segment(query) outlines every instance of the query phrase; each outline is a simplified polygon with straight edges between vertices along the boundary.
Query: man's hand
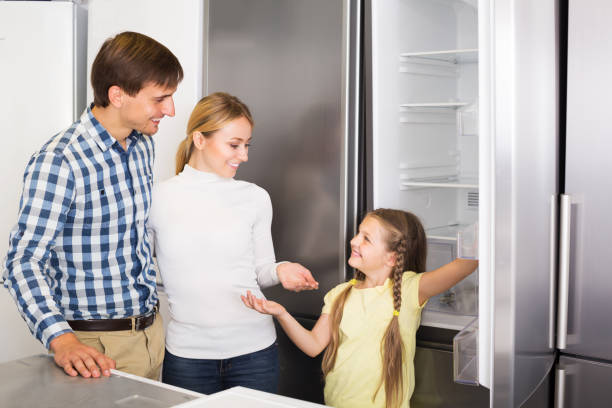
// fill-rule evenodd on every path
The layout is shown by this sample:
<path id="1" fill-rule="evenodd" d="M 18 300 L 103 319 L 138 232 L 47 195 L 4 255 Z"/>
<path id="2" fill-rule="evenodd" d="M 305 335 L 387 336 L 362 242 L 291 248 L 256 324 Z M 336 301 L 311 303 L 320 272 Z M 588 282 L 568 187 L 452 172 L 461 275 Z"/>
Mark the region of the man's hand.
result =
<path id="1" fill-rule="evenodd" d="M 290 263 L 281 263 L 277 268 L 277 274 L 282 286 L 286 289 L 298 292 L 304 290 L 309 290 L 318 289 L 318 282 L 314 280 L 310 271 L 300 264 L 288 262 Z"/>
<path id="2" fill-rule="evenodd" d="M 54 352 L 54 359 L 56 364 L 63 369 L 68 375 L 73 376 L 81 375 L 86 378 L 93 377 L 97 378 L 101 375 L 110 376 L 110 369 L 115 369 L 115 364 L 114 360 L 92 348 L 80 342 L 74 333 L 66 333 L 57 337 L 50 342 L 50 350 Z"/>

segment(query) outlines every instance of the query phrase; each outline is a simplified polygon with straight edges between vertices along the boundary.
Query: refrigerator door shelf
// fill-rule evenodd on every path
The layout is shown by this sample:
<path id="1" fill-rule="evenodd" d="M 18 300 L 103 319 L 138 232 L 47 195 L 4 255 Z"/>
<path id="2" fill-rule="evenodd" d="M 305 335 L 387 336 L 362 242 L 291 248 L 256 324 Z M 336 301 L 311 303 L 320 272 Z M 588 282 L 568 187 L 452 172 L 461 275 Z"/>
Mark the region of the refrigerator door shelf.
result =
<path id="1" fill-rule="evenodd" d="M 479 385 L 478 378 L 478 319 L 475 318 L 462 330 L 453 339 L 453 365 L 454 381 L 458 383 L 475 386 Z"/>

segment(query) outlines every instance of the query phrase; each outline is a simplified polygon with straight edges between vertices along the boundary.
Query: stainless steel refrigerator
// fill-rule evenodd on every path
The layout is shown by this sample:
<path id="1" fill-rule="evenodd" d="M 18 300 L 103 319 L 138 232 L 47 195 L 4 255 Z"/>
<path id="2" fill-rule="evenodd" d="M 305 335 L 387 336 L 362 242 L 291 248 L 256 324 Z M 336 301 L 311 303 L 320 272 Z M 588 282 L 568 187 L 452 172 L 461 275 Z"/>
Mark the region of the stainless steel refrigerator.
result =
<path id="1" fill-rule="evenodd" d="M 241 167 L 238 177 L 262 186 L 271 196 L 274 211 L 272 231 L 277 259 L 299 262 L 310 268 L 320 284 L 318 291 L 295 294 L 276 288 L 266 291 L 266 296 L 279 300 L 306 326 L 312 326 L 321 312 L 323 294 L 347 278 L 346 261 L 347 239 L 353 235 L 358 209 L 357 159 L 359 100 L 360 10 L 358 1 L 336 0 L 209 0 L 207 4 L 204 34 L 207 42 L 204 72 L 205 94 L 217 91 L 225 91 L 238 96 L 251 108 L 255 123 L 249 161 Z M 310 359 L 293 346 L 279 327 L 277 331 L 281 345 L 281 394 L 322 402 L 322 386 L 319 359 Z"/>
<path id="2" fill-rule="evenodd" d="M 609 322 L 612 309 L 612 280 L 610 276 L 610 249 L 608 233 L 612 225 L 609 213 L 612 184 L 609 175 L 612 169 L 609 152 L 612 147 L 608 120 L 610 108 L 606 97 L 612 86 L 610 75 L 612 68 L 612 28 L 609 23 L 612 16 L 612 3 L 602 0 L 569 0 L 567 28 L 567 108 L 564 179 L 564 193 L 562 197 L 559 290 L 559 318 L 557 343 L 560 353 L 556 379 L 555 407 L 564 408 L 610 406 L 612 375 L 612 326 Z"/>
<path id="3" fill-rule="evenodd" d="M 428 231 L 430 269 L 457 256 L 457 232 L 478 220 L 480 271 L 457 287 L 429 302 L 417 340 L 416 387 L 411 406 L 547 406 L 554 358 L 558 178 L 559 14 L 557 1 L 499 0 L 400 0 L 371 1 L 327 0 L 208 0 L 206 16 L 205 93 L 224 90 L 240 96 L 253 110 L 255 125 L 250 161 L 238 176 L 263 186 L 271 195 L 274 209 L 273 236 L 278 259 L 294 260 L 309 266 L 322 285 L 318 292 L 291 294 L 275 288 L 265 294 L 280 301 L 308 327 L 318 318 L 324 293 L 353 274 L 346 266 L 348 240 L 365 210 L 383 206 L 407 209 L 420 216 Z M 281 394 L 318 401 L 322 398 L 319 362 L 303 356 L 278 330 L 281 347 Z"/>
<path id="4" fill-rule="evenodd" d="M 222 90 L 236 94 L 252 108 L 255 124 L 250 162 L 242 167 L 238 177 L 259 184 L 271 194 L 274 212 L 273 233 L 277 258 L 298 261 L 309 267 L 321 284 L 319 291 L 293 294 L 277 288 L 265 294 L 282 302 L 304 325 L 312 325 L 320 312 L 324 293 L 353 274 L 346 268 L 347 243 L 364 211 L 381 206 L 399 207 L 418 213 L 427 227 L 430 246 L 429 268 L 450 260 L 457 255 L 457 230 L 478 220 L 480 271 L 464 283 L 430 302 L 418 335 L 416 387 L 411 406 L 548 406 L 555 352 L 557 209 L 559 177 L 559 5 L 557 0 L 215 0 L 168 2 L 164 0 L 90 0 L 89 55 L 104 38 L 123 29 L 142 31 L 169 45 L 189 69 L 179 90 L 184 96 L 176 110 L 186 116 L 201 94 Z M 569 154 L 565 190 L 573 204 L 570 267 L 570 287 L 586 290 L 569 292 L 567 347 L 562 355 L 557 384 L 567 384 L 566 398 L 577 398 L 583 367 L 604 371 L 611 356 L 579 348 L 586 333 L 604 330 L 592 320 L 596 310 L 608 310 L 605 296 L 606 280 L 587 290 L 591 276 L 576 274 L 577 268 L 606 271 L 590 264 L 602 258 L 605 248 L 587 258 L 587 252 L 606 242 L 591 237 L 586 221 L 594 206 L 603 210 L 605 201 L 586 201 L 585 181 L 572 181 L 572 158 Z M 319 360 L 306 357 L 277 330 L 281 347 L 281 394 L 317 401 L 322 400 Z M 570 32 L 569 92 L 574 104 L 568 104 L 568 148 L 572 145 L 571 128 L 584 144 L 583 128 L 596 135 L 594 122 L 579 123 L 606 103 L 590 104 L 605 72 L 572 70 L 572 37 Z M 158 156 L 162 179 L 171 173 L 172 146 L 181 136 L 183 126 L 175 119 L 176 130 Z M 604 163 L 593 159 L 596 147 L 591 147 L 574 174 L 597 175 L 583 161 L 605 171 Z M 605 38 L 605 18 L 600 26 L 587 22 L 595 17 L 582 16 L 597 38 Z M 593 83 L 590 89 L 578 82 L 572 87 L 572 72 Z M 606 350 L 606 338 L 595 337 L 591 344 Z M 590 223 L 605 225 L 600 216 Z M 589 56 L 594 62 L 606 52 Z M 602 0 L 598 10 L 610 10 Z M 594 364 L 570 365 L 575 360 Z M 578 314 L 589 310 L 589 319 Z"/>
<path id="5" fill-rule="evenodd" d="M 496 0 L 375 0 L 366 2 L 366 15 L 371 16 L 366 37 L 371 39 L 371 52 L 364 53 L 371 70 L 368 75 L 369 83 L 367 142 L 370 174 L 370 207 L 400 207 L 416 213 L 425 225 L 429 243 L 428 270 L 455 258 L 461 245 L 457 235 L 466 227 L 478 221 L 479 249 L 479 272 L 445 293 L 430 300 L 422 316 L 422 326 L 417 338 L 419 348 L 415 357 L 417 382 L 412 406 L 548 406 L 554 350 L 558 177 L 559 5 L 556 1 Z M 453 381 L 478 387 L 453 385 Z"/>

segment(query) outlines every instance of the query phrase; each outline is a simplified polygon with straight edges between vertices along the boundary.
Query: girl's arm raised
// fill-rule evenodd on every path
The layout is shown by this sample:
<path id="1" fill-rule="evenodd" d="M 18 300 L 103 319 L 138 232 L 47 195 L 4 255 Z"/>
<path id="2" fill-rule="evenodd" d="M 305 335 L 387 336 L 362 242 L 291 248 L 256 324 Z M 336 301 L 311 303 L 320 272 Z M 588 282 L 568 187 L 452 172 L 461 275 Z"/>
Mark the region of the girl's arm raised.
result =
<path id="1" fill-rule="evenodd" d="M 426 300 L 447 290 L 462 280 L 473 272 L 478 267 L 478 260 L 460 259 L 455 260 L 439 268 L 432 271 L 424 272 L 419 284 L 419 304 L 423 304 Z"/>
<path id="2" fill-rule="evenodd" d="M 246 296 L 241 295 L 241 299 L 246 306 L 261 313 L 273 315 L 279 322 L 290 339 L 306 354 L 311 357 L 315 357 L 325 349 L 329 343 L 331 338 L 331 328 L 328 314 L 322 314 L 311 331 L 306 329 L 289 314 L 283 306 L 275 302 L 263 299 L 256 298 L 249 290 Z"/>

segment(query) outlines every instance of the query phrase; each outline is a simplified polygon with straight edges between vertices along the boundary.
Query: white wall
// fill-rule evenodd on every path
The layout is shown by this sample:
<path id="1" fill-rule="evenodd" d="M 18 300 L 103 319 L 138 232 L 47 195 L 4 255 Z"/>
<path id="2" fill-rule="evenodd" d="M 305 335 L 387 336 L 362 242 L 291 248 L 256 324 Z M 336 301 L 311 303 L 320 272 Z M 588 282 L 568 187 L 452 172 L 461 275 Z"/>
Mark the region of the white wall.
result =
<path id="1" fill-rule="evenodd" d="M 174 158 L 178 144 L 185 136 L 185 130 L 190 113 L 195 104 L 202 96 L 202 69 L 204 37 L 203 30 L 204 13 L 202 0 L 89 0 L 88 43 L 88 78 L 91 64 L 104 40 L 122 31 L 136 31 L 149 36 L 165 45 L 177 56 L 184 70 L 184 78 L 174 97 L 176 115 L 172 118 L 164 118 L 161 122 L 158 133 L 154 136 L 156 145 L 156 159 L 154 171 L 155 181 L 162 181 L 174 175 Z M 93 92 L 88 82 L 88 103 L 93 100 Z"/>

